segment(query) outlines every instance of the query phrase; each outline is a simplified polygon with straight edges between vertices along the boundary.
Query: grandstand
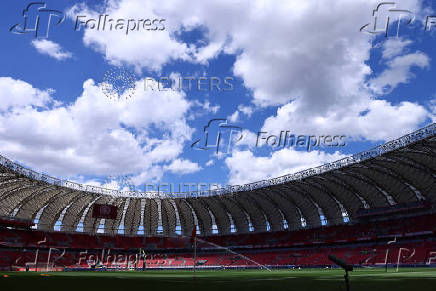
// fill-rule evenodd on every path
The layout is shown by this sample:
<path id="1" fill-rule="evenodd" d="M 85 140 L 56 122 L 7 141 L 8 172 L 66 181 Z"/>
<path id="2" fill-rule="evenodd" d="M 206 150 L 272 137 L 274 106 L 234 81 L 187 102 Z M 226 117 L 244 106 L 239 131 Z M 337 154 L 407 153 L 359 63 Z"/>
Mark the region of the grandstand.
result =
<path id="1" fill-rule="evenodd" d="M 276 178 L 245 185 L 203 192 L 160 194 L 162 193 L 122 192 L 60 180 L 25 168 L 4 157 L 0 157 L 0 269 L 5 271 L 119 270 L 125 270 L 196 269 L 266 268 L 319 268 L 334 267 L 327 255 L 334 254 L 356 267 L 430 267 L 436 265 L 436 123 L 372 149 L 323 166 Z M 193 237 L 197 251 L 194 257 Z"/>

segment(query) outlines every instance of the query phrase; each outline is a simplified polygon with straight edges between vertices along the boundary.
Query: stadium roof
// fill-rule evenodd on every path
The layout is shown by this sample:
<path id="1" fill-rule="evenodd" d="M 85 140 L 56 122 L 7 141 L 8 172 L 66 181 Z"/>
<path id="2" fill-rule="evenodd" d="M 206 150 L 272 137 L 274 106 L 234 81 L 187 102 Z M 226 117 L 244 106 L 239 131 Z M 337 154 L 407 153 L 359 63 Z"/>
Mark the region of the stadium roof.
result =
<path id="1" fill-rule="evenodd" d="M 303 226 L 316 227 L 326 224 L 340 224 L 357 218 L 359 209 L 384 207 L 426 200 L 432 204 L 436 203 L 436 123 L 375 148 L 319 167 L 280 177 L 244 185 L 204 192 L 176 193 L 163 195 L 152 192 L 123 192 L 61 180 L 27 169 L 0 156 L 0 216 L 7 216 L 37 221 L 37 228 L 48 231 L 56 229 L 63 231 L 81 230 L 91 233 L 102 232 L 116 235 L 121 228 L 124 234 L 135 235 L 139 233 L 153 236 L 159 234 L 170 236 L 177 233 L 189 236 L 195 223 L 204 235 L 216 233 L 222 234 L 271 231 L 299 229 Z M 116 206 L 119 210 L 116 219 L 103 219 L 91 217 L 93 204 L 107 204 Z"/>

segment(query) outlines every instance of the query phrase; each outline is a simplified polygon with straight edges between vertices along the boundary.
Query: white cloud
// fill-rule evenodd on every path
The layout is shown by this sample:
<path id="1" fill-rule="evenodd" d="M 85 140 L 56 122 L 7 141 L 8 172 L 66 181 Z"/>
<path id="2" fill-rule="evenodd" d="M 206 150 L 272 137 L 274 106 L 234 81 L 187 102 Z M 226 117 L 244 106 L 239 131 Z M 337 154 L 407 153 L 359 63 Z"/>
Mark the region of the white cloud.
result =
<path id="1" fill-rule="evenodd" d="M 241 140 L 237 142 L 234 146 L 239 149 L 244 146 L 248 146 L 249 148 L 253 148 L 257 146 L 256 144 L 257 142 L 257 137 L 258 133 L 251 132 L 250 130 L 245 129 L 243 130 L 242 131 L 242 136 Z"/>
<path id="2" fill-rule="evenodd" d="M 411 67 L 425 68 L 429 66 L 430 60 L 426 54 L 419 52 L 414 53 L 396 57 L 387 63 L 388 68 L 384 71 L 377 77 L 371 80 L 370 81 L 370 87 L 375 93 L 379 94 L 383 94 L 390 93 L 394 89 L 401 83 L 408 83 L 410 79 L 414 77 L 414 75 L 411 71 Z"/>
<path id="3" fill-rule="evenodd" d="M 237 55 L 232 72 L 242 78 L 244 86 L 252 92 L 253 103 L 258 107 L 279 105 L 278 114 L 267 119 L 262 130 L 271 131 L 291 130 L 303 134 L 346 134 L 356 139 L 363 138 L 373 140 L 390 139 L 413 130 L 430 115 L 421 105 L 409 102 L 393 104 L 383 100 L 372 100 L 373 91 L 379 92 L 388 85 L 393 90 L 398 84 L 408 82 L 412 76 L 410 69 L 414 66 L 425 68 L 428 64 L 428 59 L 422 52 L 401 56 L 409 41 L 385 44 L 383 54 L 385 59 L 389 59 L 388 68 L 368 85 L 367 80 L 372 71 L 367 63 L 374 38 L 357 31 L 363 24 L 373 21 L 372 11 L 379 4 L 379 0 L 337 0 L 333 6 L 330 2 L 312 0 L 304 1 L 292 0 L 275 2 L 243 0 L 236 5 L 230 0 L 193 1 L 169 0 L 162 3 L 134 0 L 117 2 L 110 0 L 104 11 L 95 11 L 85 5 L 76 5 L 68 12 L 72 19 L 76 13 L 96 18 L 100 13 L 108 14 L 113 18 L 146 18 L 162 17 L 167 19 L 165 31 L 134 31 L 126 37 L 125 32 L 85 30 L 83 40 L 85 45 L 101 53 L 112 64 L 126 63 L 135 66 L 138 70 L 149 69 L 158 71 L 176 59 L 204 64 L 221 53 Z M 98 124 L 104 124 L 109 120 L 111 125 L 98 131 L 109 130 L 110 134 L 102 135 L 109 140 L 114 139 L 121 146 L 129 146 L 127 150 L 134 166 L 143 170 L 135 177 L 140 180 L 159 177 L 165 169 L 155 163 L 168 163 L 178 158 L 184 142 L 190 134 L 191 130 L 184 120 L 190 104 L 184 98 L 183 93 L 173 92 L 167 96 L 168 103 L 154 112 L 141 113 L 143 104 L 155 109 L 156 105 L 150 98 L 133 108 L 106 108 L 106 113 L 96 109 L 97 117 L 85 118 L 95 112 L 82 107 L 78 112 L 86 111 L 82 126 L 93 128 Z M 225 160 L 231 171 L 231 180 L 238 183 L 280 175 L 281 169 L 287 173 L 291 170 L 308 167 L 304 160 L 318 162 L 329 159 L 328 154 L 316 153 L 287 152 L 295 156 L 294 163 L 288 159 L 269 161 L 286 152 L 282 150 L 273 154 L 271 158 L 255 157 L 247 151 L 238 151 Z M 73 161 L 87 166 L 95 172 L 96 164 L 106 169 L 114 165 L 101 157 L 105 150 L 95 160 L 91 155 L 101 148 L 100 141 L 89 134 L 88 138 L 97 145 L 84 147 L 84 154 Z M 195 28 L 203 28 L 208 45 L 204 47 L 184 43 L 176 36 L 181 32 L 188 32 Z M 170 138 L 154 139 L 147 129 L 157 117 L 156 124 L 163 124 Z M 265 171 L 256 169 L 252 175 L 249 166 L 242 170 L 244 154 L 252 162 L 268 166 Z M 408 0 L 401 3 L 401 9 L 406 9 L 420 13 L 420 0 Z M 134 136 L 117 125 L 121 121 L 140 129 L 138 135 Z M 250 117 L 251 111 L 243 106 L 230 116 L 236 119 L 241 117 L 241 112 Z M 65 137 L 67 141 L 85 130 L 71 126 L 73 134 Z M 71 107 L 78 107 L 81 102 L 90 102 L 88 97 L 78 101 Z M 94 84 L 90 84 L 84 91 L 99 90 Z M 73 147 L 70 156 L 78 157 L 77 148 Z M 66 116 L 70 115 L 71 108 L 61 108 Z M 182 128 L 183 134 L 175 134 L 174 128 Z M 175 111 L 166 117 L 168 108 Z M 252 140 L 256 135 L 252 133 L 247 135 Z M 65 117 L 67 125 L 74 122 Z M 275 162 L 281 165 L 277 168 L 272 168 Z M 214 107 L 204 105 L 207 111 Z M 148 166 L 139 167 L 138 162 Z M 126 165 L 117 165 L 124 169 Z M 132 110 L 132 117 L 127 109 Z"/>
<path id="4" fill-rule="evenodd" d="M 219 105 L 211 105 L 209 100 L 207 100 L 202 104 L 202 108 L 208 112 L 215 114 L 219 111 L 220 107 Z"/>
<path id="5" fill-rule="evenodd" d="M 291 124 L 285 122 L 282 126 L 301 129 L 308 131 L 326 119 L 334 124 L 345 124 L 350 121 L 366 121 L 360 113 L 378 105 L 371 100 L 374 93 L 382 94 L 385 87 L 392 89 L 399 84 L 408 82 L 412 78 L 411 67 L 425 68 L 430 60 L 421 52 L 401 56 L 410 44 L 409 40 L 387 40 L 383 47 L 384 60 L 388 60 L 388 68 L 368 84 L 367 79 L 372 69 L 367 65 L 374 37 L 357 31 L 364 24 L 374 21 L 372 11 L 380 4 L 378 0 L 335 1 L 335 5 L 318 1 L 282 1 L 278 3 L 242 0 L 236 7 L 232 1 L 190 1 L 172 0 L 157 4 L 134 1 L 122 1 L 117 6 L 111 1 L 106 11 L 115 16 L 141 17 L 145 15 L 166 17 L 167 28 L 154 35 L 138 32 L 127 37 L 116 32 L 86 31 L 84 37 L 85 44 L 93 44 L 111 62 L 122 62 L 158 70 L 164 65 L 176 59 L 204 63 L 219 53 L 236 54 L 236 61 L 233 67 L 234 74 L 242 78 L 244 86 L 251 90 L 254 104 L 258 106 L 280 105 L 287 109 L 292 105 L 294 117 Z M 207 46 L 198 48 L 196 43 L 188 45 L 179 42 L 175 36 L 180 32 L 188 32 L 195 28 L 202 28 Z M 418 15 L 422 12 L 420 0 L 410 0 L 401 2 L 401 9 L 408 9 Z M 385 109 L 414 108 L 419 113 L 409 125 L 422 121 L 422 111 L 417 104 L 391 106 L 384 103 Z M 228 117 L 233 122 L 241 119 L 241 112 L 250 117 L 250 107 L 240 107 Z M 395 119 L 382 124 L 386 136 L 392 136 L 387 124 L 394 123 Z M 159 54 L 144 54 L 157 46 Z M 85 5 L 76 11 L 90 10 Z M 357 134 L 364 134 L 365 130 L 360 130 Z M 332 128 L 343 129 L 343 125 Z M 151 49 L 144 50 L 149 44 Z"/>
<path id="6" fill-rule="evenodd" d="M 227 120 L 231 122 L 231 123 L 235 123 L 239 121 L 239 111 L 235 111 L 233 114 L 227 117 Z"/>
<path id="7" fill-rule="evenodd" d="M 201 167 L 196 163 L 194 163 L 188 160 L 180 159 L 176 159 L 169 165 L 164 167 L 164 169 L 176 174 L 189 174 L 194 173 L 201 170 Z"/>
<path id="8" fill-rule="evenodd" d="M 195 59 L 199 62 L 205 64 L 210 59 L 212 59 L 216 57 L 220 52 L 222 48 L 222 43 L 216 42 L 212 43 L 207 46 L 200 48 L 195 54 Z"/>
<path id="9" fill-rule="evenodd" d="M 334 4 L 315 0 L 301 1 L 295 0 L 275 2 L 242 0 L 236 7 L 232 1 L 213 0 L 208 2 L 171 0 L 160 3 L 149 2 L 145 4 L 139 0 L 110 1 L 105 11 L 114 18 L 123 15 L 135 18 L 160 16 L 167 19 L 165 31 L 151 33 L 136 31 L 129 36 L 113 31 L 85 31 L 84 43 L 101 52 L 112 63 L 128 63 L 140 68 L 159 70 L 166 64 L 176 60 L 205 63 L 220 53 L 237 55 L 232 72 L 242 78 L 244 86 L 252 91 L 253 103 L 258 106 L 285 105 L 293 101 L 298 101 L 299 115 L 322 119 L 334 113 L 336 120 L 348 115 L 347 111 L 360 112 L 367 106 L 373 94 L 366 81 L 372 70 L 367 64 L 374 37 L 358 32 L 361 26 L 374 20 L 372 13 L 379 3 L 379 0 L 337 0 Z M 407 82 L 412 76 L 409 69 L 413 66 L 426 67 L 425 55 L 417 53 L 406 56 L 399 56 L 390 63 L 391 68 L 372 81 L 372 89 L 376 90 L 387 85 L 393 88 L 400 83 Z M 188 32 L 198 27 L 204 32 L 202 44 L 207 43 L 206 47 L 183 43 L 176 36 L 182 32 Z M 392 42 L 384 45 L 384 57 L 392 57 L 404 50 L 410 41 Z M 403 0 L 400 6 L 419 15 L 422 11 L 420 0 Z M 74 11 L 94 16 L 98 13 L 83 5 L 77 6 L 69 12 L 74 19 Z M 238 108 L 240 112 L 250 116 L 249 110 Z M 242 116 L 234 112 L 230 117 L 234 120 Z"/>
<path id="10" fill-rule="evenodd" d="M 383 46 L 382 57 L 385 59 L 390 59 L 403 53 L 404 49 L 411 44 L 412 44 L 412 40 L 405 40 L 401 38 L 388 38 L 388 39 L 384 41 Z"/>
<path id="11" fill-rule="evenodd" d="M 290 103 L 278 108 L 276 116 L 272 116 L 266 119 L 262 130 L 273 134 L 277 134 L 284 130 L 289 130 L 296 134 L 311 135 L 324 135 L 328 134 L 335 135 L 346 135 L 357 141 L 362 138 L 373 141 L 388 140 L 397 138 L 418 128 L 420 124 L 426 121 L 429 116 L 429 112 L 422 106 L 418 104 L 410 102 L 402 102 L 398 105 L 394 105 L 384 100 L 371 100 L 364 106 L 357 106 L 341 113 L 333 112 L 324 116 L 306 116 L 299 113 L 299 104 L 297 99 L 297 102 Z"/>
<path id="12" fill-rule="evenodd" d="M 241 104 L 242 105 L 239 105 L 237 110 L 234 113 L 227 117 L 227 118 L 229 121 L 234 123 L 240 121 L 241 115 L 242 114 L 246 115 L 247 117 L 251 117 L 252 113 L 254 112 L 254 108 L 250 106 L 245 106 Z"/>
<path id="13" fill-rule="evenodd" d="M 234 185 L 239 185 L 289 174 L 337 160 L 346 157 L 338 152 L 331 154 L 320 151 L 301 152 L 291 148 L 286 148 L 274 152 L 268 157 L 255 157 L 251 151 L 239 151 L 233 152 L 232 156 L 225 159 L 225 163 L 230 170 L 229 184 Z"/>
<path id="14" fill-rule="evenodd" d="M 191 103 L 193 108 L 192 112 L 188 118 L 188 120 L 193 120 L 200 117 L 211 114 L 216 114 L 220 109 L 220 105 L 217 104 L 212 106 L 209 100 L 204 100 L 206 101 L 202 102 L 198 100 L 193 100 Z"/>
<path id="15" fill-rule="evenodd" d="M 72 53 L 68 51 L 63 50 L 61 46 L 59 44 L 49 40 L 43 39 L 36 39 L 32 41 L 32 44 L 36 49 L 39 53 L 47 55 L 54 58 L 58 60 L 63 60 L 68 59 L 72 57 Z"/>
<path id="16" fill-rule="evenodd" d="M 165 172 L 165 165 L 172 165 L 168 169 L 174 172 L 178 163 L 173 163 L 183 151 L 184 142 L 191 139 L 193 131 L 186 122 L 186 117 L 191 106 L 183 92 L 167 91 L 158 92 L 137 90 L 133 98 L 126 100 L 114 101 L 107 98 L 93 80 L 88 80 L 84 83 L 82 95 L 72 104 L 53 108 L 36 108 L 30 105 L 42 106 L 51 100 L 49 93 L 33 88 L 30 84 L 9 78 L 0 78 L 1 92 L 8 92 L 7 96 L 1 97 L 4 103 L 0 107 L 0 152 L 37 170 L 63 177 L 74 177 L 79 174 L 101 176 L 132 173 L 136 184 L 150 180 L 159 179 Z M 184 162 L 180 164 L 183 170 L 189 169 L 188 163 Z M 140 80 L 136 86 L 142 85 Z"/>
<path id="17" fill-rule="evenodd" d="M 53 93 L 53 89 L 43 90 L 38 89 L 29 84 L 25 82 L 20 80 L 16 80 L 9 77 L 0 77 L 0 111 L 5 111 L 12 107 L 19 108 L 23 108 L 29 106 L 46 107 L 54 101 L 50 95 Z"/>
<path id="18" fill-rule="evenodd" d="M 365 107 L 357 106 L 348 111 L 343 111 L 339 117 L 335 111 L 325 116 L 309 116 L 300 114 L 298 99 L 279 108 L 276 115 L 267 118 L 261 131 L 279 136 L 281 131 L 289 131 L 296 135 L 346 135 L 346 141 L 364 139 L 374 141 L 382 141 L 394 139 L 411 132 L 417 128 L 430 117 L 436 120 L 436 106 L 433 106 L 433 115 L 422 106 L 411 102 L 404 102 L 394 105 L 384 100 L 370 100 Z M 344 158 L 346 156 L 338 152 L 331 154 L 320 151 L 297 151 L 293 148 L 286 148 L 272 152 L 271 156 L 255 156 L 255 147 L 258 134 L 245 130 L 243 132 L 244 137 L 237 145 L 231 156 L 225 159 L 225 163 L 229 169 L 229 184 L 243 184 L 293 173 L 306 169 Z M 250 150 L 241 150 L 243 145 L 248 145 Z"/>
<path id="19" fill-rule="evenodd" d="M 174 33 L 177 29 L 173 26 L 177 25 L 170 16 L 157 13 L 158 3 L 139 1 L 116 1 L 110 0 L 105 3 L 107 5 L 104 11 L 96 11 L 83 4 L 75 5 L 68 11 L 67 15 L 75 22 L 77 15 L 85 15 L 89 18 L 98 19 L 100 14 L 107 14 L 113 19 L 166 19 L 165 24 L 165 30 L 148 31 L 143 29 L 130 31 L 127 36 L 125 30 L 96 30 L 85 29 L 83 40 L 85 45 L 103 54 L 111 64 L 118 65 L 125 63 L 135 66 L 139 70 L 145 67 L 157 71 L 159 71 L 164 64 L 172 60 L 191 60 L 190 51 L 189 47 L 184 43 L 178 41 L 175 37 Z"/>
<path id="20" fill-rule="evenodd" d="M 208 167 L 214 165 L 215 161 L 212 159 L 208 161 L 208 163 L 207 161 L 205 165 Z"/>
<path id="21" fill-rule="evenodd" d="M 244 114 L 248 116 L 246 117 L 251 117 L 252 113 L 253 115 L 254 109 L 254 108 L 250 106 L 239 105 L 238 108 L 238 110 L 242 112 Z"/>
<path id="22" fill-rule="evenodd" d="M 97 181 L 93 179 L 89 180 L 85 179 L 83 176 L 79 176 L 78 179 L 70 180 L 72 181 L 80 184 L 94 186 L 100 187 L 113 190 L 125 191 L 129 191 L 133 190 L 129 186 L 134 186 L 132 181 L 128 180 L 131 184 L 130 185 L 126 185 L 126 183 L 122 183 L 121 181 L 116 180 L 112 180 L 108 181 L 106 180 L 103 182 Z"/>
<path id="23" fill-rule="evenodd" d="M 431 116 L 432 122 L 436 122 L 436 98 L 435 98 L 431 100 L 430 103 Z"/>
<path id="24" fill-rule="evenodd" d="M 114 31 L 85 30 L 83 42 L 100 52 L 112 63 L 124 62 L 142 68 L 160 70 L 162 66 L 174 60 L 181 60 L 204 63 L 221 52 L 228 54 L 237 54 L 237 59 L 234 65 L 234 73 L 242 78 L 245 86 L 253 91 L 254 102 L 261 106 L 285 104 L 297 97 L 301 97 L 306 111 L 326 112 L 339 104 L 343 106 L 357 102 L 363 98 L 367 98 L 363 85 L 365 78 L 372 70 L 364 62 L 368 60 L 373 38 L 357 31 L 363 24 L 373 21 L 372 12 L 380 2 L 376 0 L 337 0 L 334 5 L 314 0 L 301 2 L 297 0 L 276 2 L 243 0 L 236 5 L 231 1 L 216 0 L 205 2 L 199 0 L 195 1 L 169 0 L 164 3 L 150 2 L 145 3 L 139 0 L 108 1 L 108 6 L 103 12 L 114 18 L 125 17 L 140 19 L 145 17 L 162 17 L 166 19 L 166 30 L 153 32 L 135 31 L 128 35 Z M 175 37 L 181 32 L 188 32 L 195 28 L 203 28 L 208 45 L 204 47 L 183 43 Z M 100 14 L 84 5 L 77 5 L 68 13 L 72 19 L 77 14 L 93 16 Z M 401 8 L 420 12 L 419 0 L 409 0 L 401 2 Z"/>

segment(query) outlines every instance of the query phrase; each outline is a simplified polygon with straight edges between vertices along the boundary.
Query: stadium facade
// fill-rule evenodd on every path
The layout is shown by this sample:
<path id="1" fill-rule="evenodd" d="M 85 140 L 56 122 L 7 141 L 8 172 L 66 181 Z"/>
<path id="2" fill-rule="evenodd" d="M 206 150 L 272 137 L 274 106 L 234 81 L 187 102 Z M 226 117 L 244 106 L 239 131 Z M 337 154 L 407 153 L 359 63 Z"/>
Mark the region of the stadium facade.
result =
<path id="1" fill-rule="evenodd" d="M 25 168 L 3 157 L 0 158 L 0 250 L 9 260 L 3 267 L 17 264 L 17 260 L 36 252 L 44 245 L 45 260 L 50 261 L 51 247 L 68 249 L 68 266 L 78 266 L 79 252 L 85 249 L 92 249 L 98 253 L 101 249 L 116 248 L 124 252 L 126 256 L 135 255 L 135 267 L 140 263 L 133 250 L 141 249 L 153 254 L 155 263 L 160 260 L 159 254 L 164 254 L 166 266 L 193 266 L 192 249 L 189 239 L 196 228 L 203 243 L 198 246 L 205 265 L 215 266 L 236 264 L 251 265 L 250 257 L 269 265 L 299 265 L 316 266 L 328 264 L 327 255 L 333 249 L 348 256 L 353 264 L 375 264 L 380 254 L 384 255 L 387 242 L 396 239 L 399 263 L 402 249 L 420 246 L 422 250 L 400 259 L 408 263 L 431 264 L 436 261 L 436 207 L 436 123 L 372 149 L 319 167 L 264 181 L 205 192 L 161 194 L 157 193 L 122 192 L 60 180 Z M 227 252 L 233 247 L 245 252 L 244 259 L 237 264 Z M 226 258 L 215 252 L 222 246 L 226 248 Z M 386 261 L 390 258 L 386 252 Z"/>
<path id="2" fill-rule="evenodd" d="M 322 225 L 336 225 L 356 221 L 360 213 L 366 209 L 386 207 L 428 200 L 432 205 L 436 203 L 436 154 L 436 124 L 427 127 L 378 147 L 335 162 L 294 174 L 241 186 L 221 189 L 215 191 L 165 194 L 132 192 L 122 192 L 60 180 L 26 169 L 1 156 L 0 199 L 0 216 L 37 221 L 37 230 L 53 231 L 56 225 L 62 231 L 75 231 L 82 226 L 85 233 L 96 233 L 103 224 L 105 234 L 118 234 L 121 228 L 126 235 L 137 235 L 139 230 L 143 230 L 144 235 L 152 236 L 160 234 L 170 236 L 178 233 L 189 235 L 195 223 L 201 235 L 293 230 L 318 227 Z M 114 205 L 118 210 L 115 219 L 94 218 L 92 209 L 93 205 Z"/>

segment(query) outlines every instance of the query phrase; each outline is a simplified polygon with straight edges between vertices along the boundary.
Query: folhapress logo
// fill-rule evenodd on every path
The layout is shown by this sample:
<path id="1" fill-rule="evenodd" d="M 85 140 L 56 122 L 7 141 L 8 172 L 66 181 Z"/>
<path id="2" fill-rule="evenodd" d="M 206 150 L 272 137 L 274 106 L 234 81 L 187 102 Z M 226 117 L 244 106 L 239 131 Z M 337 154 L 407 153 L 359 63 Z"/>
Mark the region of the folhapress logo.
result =
<path id="1" fill-rule="evenodd" d="M 400 31 L 400 26 L 403 25 L 403 26 L 412 24 L 415 19 L 415 14 L 408 10 L 402 9 L 398 9 L 395 2 L 384 2 L 377 5 L 376 9 L 372 12 L 373 21 L 364 25 L 360 28 L 360 31 L 369 34 L 384 34 L 385 37 L 399 37 Z M 432 27 L 436 27 L 436 16 L 432 15 L 428 15 L 426 18 L 425 25 L 424 27 L 425 31 L 430 31 Z"/>
<path id="2" fill-rule="evenodd" d="M 74 30 L 80 32 L 82 27 L 87 30 L 106 31 L 115 31 L 124 32 L 127 36 L 129 32 L 142 30 L 149 31 L 160 31 L 165 30 L 165 23 L 166 19 L 160 18 L 145 18 L 141 19 L 123 18 L 111 18 L 110 15 L 104 14 L 98 16 L 98 18 L 89 18 L 84 15 L 77 15 Z M 47 4 L 43 2 L 32 2 L 22 11 L 23 21 L 14 25 L 9 29 L 11 33 L 24 34 L 34 33 L 35 38 L 48 38 L 50 28 L 60 25 L 65 19 L 65 14 L 61 11 L 47 8 Z"/>
<path id="3" fill-rule="evenodd" d="M 76 16 L 75 30 L 80 32 L 81 26 L 88 30 L 105 31 L 124 31 L 127 36 L 131 31 L 147 30 L 145 31 L 160 31 L 165 30 L 165 19 L 127 19 L 119 18 L 115 19 L 106 14 L 105 15 L 101 14 L 98 18 L 98 20 L 95 18 L 89 18 L 85 15 L 80 15 Z"/>
<path id="4" fill-rule="evenodd" d="M 227 154 L 231 152 L 232 143 L 236 143 L 241 140 L 243 136 L 241 127 L 235 126 L 228 124 L 226 119 L 212 119 L 204 128 L 203 132 L 203 136 L 191 145 L 192 149 L 201 150 L 216 149 L 216 154 L 220 153 Z M 240 136 L 235 138 L 234 133 Z"/>
<path id="5" fill-rule="evenodd" d="M 65 17 L 64 13 L 61 11 L 52 9 L 48 9 L 46 3 L 42 2 L 31 2 L 23 11 L 23 22 L 15 24 L 10 28 L 10 32 L 20 34 L 34 33 L 35 38 L 48 38 L 49 31 L 52 23 L 54 20 L 56 26 L 60 25 L 64 21 Z"/>
<path id="6" fill-rule="evenodd" d="M 398 9 L 395 2 L 384 2 L 379 4 L 373 12 L 373 22 L 366 24 L 360 28 L 360 32 L 365 32 L 371 34 L 384 34 L 388 38 L 390 29 L 393 23 L 397 22 L 396 28 L 393 29 L 396 37 L 400 36 L 399 35 L 400 27 L 403 19 L 406 19 L 405 24 L 408 25 L 412 23 L 415 19 L 414 13 L 408 10 Z"/>

